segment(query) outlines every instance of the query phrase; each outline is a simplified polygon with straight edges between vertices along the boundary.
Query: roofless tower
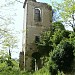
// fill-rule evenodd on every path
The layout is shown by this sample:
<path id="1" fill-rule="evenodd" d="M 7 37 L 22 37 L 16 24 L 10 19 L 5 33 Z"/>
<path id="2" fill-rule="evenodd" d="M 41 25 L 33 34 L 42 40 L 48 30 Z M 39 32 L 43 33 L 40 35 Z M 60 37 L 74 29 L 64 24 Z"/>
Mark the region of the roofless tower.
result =
<path id="1" fill-rule="evenodd" d="M 24 68 L 27 70 L 37 70 L 41 68 L 42 66 L 41 60 L 40 57 L 40 53 L 39 53 L 35 43 L 37 43 L 40 39 L 40 34 L 44 31 L 50 27 L 51 27 L 52 19 L 52 10 L 51 6 L 50 6 L 45 3 L 38 2 L 35 0 L 25 0 L 23 7 L 24 9 L 24 18 L 23 31 L 23 35 L 22 48 L 22 52 L 20 54 L 20 65 L 21 69 L 25 69 Z M 37 57 L 38 55 L 38 59 Z"/>

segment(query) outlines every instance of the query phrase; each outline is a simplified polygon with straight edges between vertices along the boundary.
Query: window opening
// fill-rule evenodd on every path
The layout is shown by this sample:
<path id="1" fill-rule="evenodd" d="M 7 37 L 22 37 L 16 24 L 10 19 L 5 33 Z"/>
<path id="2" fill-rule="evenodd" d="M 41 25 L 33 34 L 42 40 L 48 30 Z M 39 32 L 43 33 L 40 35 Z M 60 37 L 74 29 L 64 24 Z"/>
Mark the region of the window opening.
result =
<path id="1" fill-rule="evenodd" d="M 41 21 L 41 10 L 39 8 L 35 8 L 34 13 L 34 20 L 37 22 Z"/>
<path id="2" fill-rule="evenodd" d="M 40 41 L 40 37 L 39 36 L 35 36 L 35 43 L 38 43 Z"/>

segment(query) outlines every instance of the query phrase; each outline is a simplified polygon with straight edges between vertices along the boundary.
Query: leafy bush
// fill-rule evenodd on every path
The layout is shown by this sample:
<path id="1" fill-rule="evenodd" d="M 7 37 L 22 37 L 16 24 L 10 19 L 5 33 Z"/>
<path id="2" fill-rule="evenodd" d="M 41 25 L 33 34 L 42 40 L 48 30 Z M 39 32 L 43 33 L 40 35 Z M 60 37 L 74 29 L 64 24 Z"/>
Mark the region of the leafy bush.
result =
<path id="1" fill-rule="evenodd" d="M 52 24 L 53 28 L 52 26 L 53 30 L 54 31 L 55 31 L 59 29 L 61 30 L 65 30 L 64 25 L 60 22 L 55 22 Z"/>
<path id="2" fill-rule="evenodd" d="M 46 66 L 41 69 L 33 73 L 33 75 L 64 75 L 64 73 L 57 70 L 57 73 L 53 72 L 55 73 L 50 72 L 48 68 Z"/>
<path id="3" fill-rule="evenodd" d="M 49 70 L 45 67 L 43 67 L 43 68 L 39 70 L 32 74 L 35 75 L 50 75 Z"/>
<path id="4" fill-rule="evenodd" d="M 55 64 L 57 64 L 59 70 L 62 71 L 67 71 L 65 72 L 71 71 L 72 67 L 71 69 L 71 65 L 73 61 L 74 57 L 73 52 L 74 48 L 73 45 L 68 42 L 64 41 L 62 41 L 54 50 L 53 52 L 52 59 L 53 60 Z"/>
<path id="5" fill-rule="evenodd" d="M 9 66 L 9 67 L 4 68 L 0 73 L 0 75 L 32 75 L 31 72 L 22 71 L 21 72 L 19 68 Z"/>
<path id="6" fill-rule="evenodd" d="M 75 46 L 75 33 L 74 32 L 65 30 L 64 25 L 63 27 L 62 23 L 58 22 L 54 22 L 52 26 L 53 26 L 53 31 L 51 31 L 49 30 L 44 32 L 41 36 L 41 38 L 37 45 L 38 50 L 41 55 L 41 57 L 49 57 L 49 59 L 45 62 L 44 61 L 46 60 L 43 60 L 44 64 L 45 63 L 47 62 L 47 64 L 49 67 L 49 71 L 52 73 L 56 72 L 57 74 L 58 70 L 61 71 L 66 72 L 70 71 L 69 72 L 72 70 L 72 66 L 71 65 L 73 61 L 75 54 L 75 48 L 74 50 Z M 50 52 L 50 57 L 49 55 Z"/>

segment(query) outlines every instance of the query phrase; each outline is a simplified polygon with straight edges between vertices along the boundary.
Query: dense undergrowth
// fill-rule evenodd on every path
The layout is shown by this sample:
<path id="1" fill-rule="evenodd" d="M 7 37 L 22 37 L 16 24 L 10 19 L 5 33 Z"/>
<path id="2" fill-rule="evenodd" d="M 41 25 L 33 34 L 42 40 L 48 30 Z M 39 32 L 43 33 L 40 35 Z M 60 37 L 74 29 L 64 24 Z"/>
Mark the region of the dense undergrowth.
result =
<path id="1" fill-rule="evenodd" d="M 24 71 L 20 71 L 20 69 L 15 67 L 12 68 L 11 66 L 9 67 L 4 68 L 4 70 L 0 71 L 0 75 L 52 75 L 46 67 L 45 69 L 45 67 L 33 73 L 31 72 Z M 58 70 L 58 75 L 62 75 L 60 74 L 64 75 L 61 71 L 61 74 Z"/>

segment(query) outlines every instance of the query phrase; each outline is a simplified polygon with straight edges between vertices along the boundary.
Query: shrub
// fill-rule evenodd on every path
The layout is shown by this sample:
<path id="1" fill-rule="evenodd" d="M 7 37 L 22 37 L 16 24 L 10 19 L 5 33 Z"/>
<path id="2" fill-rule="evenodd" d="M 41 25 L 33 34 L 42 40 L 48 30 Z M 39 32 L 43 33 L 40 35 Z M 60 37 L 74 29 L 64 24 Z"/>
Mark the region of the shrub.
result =
<path id="1" fill-rule="evenodd" d="M 53 60 L 56 65 L 57 63 L 58 68 L 60 71 L 64 71 L 65 72 L 66 71 L 67 72 L 72 70 L 71 65 L 73 61 L 74 57 L 73 52 L 74 48 L 73 45 L 68 42 L 64 41 L 63 41 L 59 44 L 58 45 L 55 49 L 54 49 L 52 57 L 52 61 Z"/>
<path id="2" fill-rule="evenodd" d="M 50 75 L 49 70 L 45 67 L 43 67 L 43 68 L 33 73 L 33 75 Z"/>

